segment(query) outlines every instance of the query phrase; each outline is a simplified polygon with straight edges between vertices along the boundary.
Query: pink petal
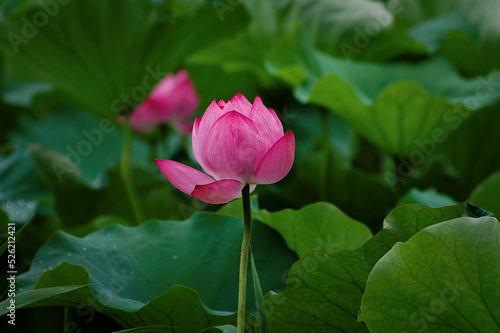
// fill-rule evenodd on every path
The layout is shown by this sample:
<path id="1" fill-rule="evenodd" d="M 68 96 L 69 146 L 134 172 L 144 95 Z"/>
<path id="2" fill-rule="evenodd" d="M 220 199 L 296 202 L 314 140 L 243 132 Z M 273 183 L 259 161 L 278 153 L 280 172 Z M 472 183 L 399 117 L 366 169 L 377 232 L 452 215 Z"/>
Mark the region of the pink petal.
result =
<path id="1" fill-rule="evenodd" d="M 195 158 L 199 163 L 200 152 L 198 142 L 198 133 L 200 124 L 202 117 L 197 117 L 193 125 L 192 134 L 192 145 L 193 153 Z"/>
<path id="2" fill-rule="evenodd" d="M 200 116 L 196 117 L 193 125 L 193 132 L 197 131 L 199 130 L 199 126 L 201 122 L 202 118 L 203 117 Z"/>
<path id="3" fill-rule="evenodd" d="M 201 172 L 195 169 L 180 163 L 170 160 L 154 160 L 162 173 L 172 185 L 181 191 L 187 194 L 191 195 L 197 185 L 203 185 L 208 184 L 214 182 L 212 178 Z"/>
<path id="4" fill-rule="evenodd" d="M 165 120 L 165 114 L 161 107 L 158 106 L 156 102 L 148 98 L 144 101 L 131 113 L 130 118 L 131 127 L 136 131 L 141 132 L 148 132 L 152 130 L 155 126 L 164 122 Z"/>
<path id="5" fill-rule="evenodd" d="M 287 133 L 272 146 L 260 162 L 253 177 L 252 178 L 251 183 L 256 184 L 269 184 L 277 182 L 286 176 L 292 167 L 294 159 L 295 145 L 295 141 L 293 133 L 291 131 L 287 131 Z"/>
<path id="6" fill-rule="evenodd" d="M 176 76 L 172 74 L 168 74 L 158 83 L 147 97 L 135 110 L 132 115 L 135 114 L 137 123 L 147 123 L 157 125 L 165 122 L 170 118 L 174 111 L 172 104 L 171 96 L 173 96 L 177 85 L 179 84 Z M 132 123 L 133 125 L 133 118 L 131 118 Z"/>
<path id="7" fill-rule="evenodd" d="M 277 141 L 282 137 L 284 133 L 282 125 L 280 121 L 275 112 L 271 109 L 266 108 L 263 104 L 259 96 L 258 95 L 255 99 L 250 112 L 249 118 L 254 121 L 257 125 L 262 138 L 267 140 L 269 148 Z"/>
<path id="8" fill-rule="evenodd" d="M 198 142 L 202 143 L 206 141 L 207 136 L 214 123 L 226 112 L 221 109 L 214 99 L 210 105 L 205 112 L 203 116 L 199 125 L 199 128 L 197 132 Z"/>
<path id="9" fill-rule="evenodd" d="M 191 195 L 200 200 L 212 204 L 221 204 L 226 203 L 236 198 L 241 197 L 241 191 L 245 185 L 237 180 L 229 179 L 225 179 L 217 181 L 204 185 L 197 185 L 195 189 Z"/>
<path id="10" fill-rule="evenodd" d="M 224 106 L 224 110 L 227 112 L 232 111 L 236 111 L 248 117 L 249 116 L 252 105 L 245 97 L 242 93 L 238 93 Z"/>
<path id="11" fill-rule="evenodd" d="M 185 70 L 180 70 L 175 78 L 175 85 L 167 92 L 166 90 L 160 97 L 165 106 L 170 107 L 170 117 L 190 118 L 196 111 L 199 101 L 199 96 L 197 93 L 193 84 Z"/>
<path id="12" fill-rule="evenodd" d="M 208 163 L 214 171 L 213 177 L 217 179 L 236 179 L 243 183 L 248 183 L 255 171 L 257 164 L 267 151 L 267 147 L 262 143 L 256 124 L 251 120 L 237 111 L 232 111 L 225 114 L 214 124 L 207 137 L 206 142 L 200 142 L 200 147 L 204 148 L 200 153 L 205 155 Z"/>
<path id="13" fill-rule="evenodd" d="M 225 107 L 226 103 L 223 99 L 221 99 L 218 104 L 221 108 L 222 109 Z"/>
<path id="14" fill-rule="evenodd" d="M 171 95 L 175 88 L 179 83 L 176 75 L 172 74 L 168 74 L 162 79 L 158 83 L 153 89 L 148 97 L 150 98 L 157 99 L 161 99 L 164 97 L 162 96 L 167 96 Z"/>
<path id="15" fill-rule="evenodd" d="M 148 132 L 158 125 L 170 120 L 177 127 L 186 132 L 189 126 L 184 125 L 195 112 L 199 101 L 199 97 L 195 90 L 193 85 L 188 76 L 186 71 L 182 70 L 176 75 L 170 74 L 163 78 L 146 98 L 134 111 L 131 115 L 131 125 L 134 130 L 141 132 Z"/>
<path id="16" fill-rule="evenodd" d="M 199 129 L 202 118 L 203 117 L 197 117 L 195 120 L 193 127 L 192 134 L 192 147 L 194 156 L 196 160 L 207 174 L 212 175 L 213 175 L 213 170 L 206 158 L 206 154 L 202 153 L 202 149 L 200 148 L 202 145 L 199 140 L 198 137 Z"/>

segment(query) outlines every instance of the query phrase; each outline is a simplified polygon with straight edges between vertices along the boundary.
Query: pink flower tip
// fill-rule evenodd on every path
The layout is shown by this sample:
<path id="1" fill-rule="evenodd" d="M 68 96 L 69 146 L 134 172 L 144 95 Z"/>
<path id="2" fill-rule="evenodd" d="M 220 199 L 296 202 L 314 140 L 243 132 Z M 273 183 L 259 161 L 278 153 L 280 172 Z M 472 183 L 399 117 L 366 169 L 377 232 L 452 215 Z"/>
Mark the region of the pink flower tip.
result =
<path id="1" fill-rule="evenodd" d="M 185 124 L 191 122 L 189 121 L 196 111 L 199 101 L 199 97 L 189 76 L 186 70 L 182 69 L 176 74 L 168 74 L 158 83 L 144 101 L 137 106 L 130 116 L 131 127 L 137 132 L 146 133 L 151 131 L 158 125 L 169 122 L 178 130 L 185 134 L 191 133 L 191 126 Z M 123 118 L 118 117 L 118 121 L 123 123 Z"/>

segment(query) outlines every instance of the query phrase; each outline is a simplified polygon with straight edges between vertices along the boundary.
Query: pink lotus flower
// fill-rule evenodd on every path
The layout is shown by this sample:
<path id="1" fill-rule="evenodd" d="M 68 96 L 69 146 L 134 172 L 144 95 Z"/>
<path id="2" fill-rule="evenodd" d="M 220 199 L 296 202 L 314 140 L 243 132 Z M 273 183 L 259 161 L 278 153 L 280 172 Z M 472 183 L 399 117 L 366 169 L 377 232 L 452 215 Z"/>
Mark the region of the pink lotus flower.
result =
<path id="1" fill-rule="evenodd" d="M 194 156 L 203 169 L 207 174 L 172 160 L 156 160 L 157 165 L 168 181 L 181 191 L 207 203 L 216 204 L 226 203 L 241 196 L 241 191 L 246 184 L 250 184 L 250 191 L 254 190 L 257 184 L 269 184 L 277 182 L 287 175 L 293 164 L 295 148 L 295 141 L 293 133 L 289 130 L 285 135 L 281 123 L 274 111 L 265 107 L 258 95 L 252 104 L 239 92 L 226 104 L 223 99 L 217 104 L 215 100 L 210 105 L 203 116 L 195 120 L 192 133 L 192 143 Z"/>
<path id="2" fill-rule="evenodd" d="M 190 133 L 192 128 L 192 123 L 190 119 L 196 111 L 199 101 L 199 97 L 195 90 L 193 85 L 185 70 L 180 70 L 176 75 L 170 74 L 160 81 L 147 98 L 131 113 L 130 118 L 132 128 L 136 131 L 141 132 L 148 132 L 158 125 L 169 121 L 176 128 L 184 133 Z"/>

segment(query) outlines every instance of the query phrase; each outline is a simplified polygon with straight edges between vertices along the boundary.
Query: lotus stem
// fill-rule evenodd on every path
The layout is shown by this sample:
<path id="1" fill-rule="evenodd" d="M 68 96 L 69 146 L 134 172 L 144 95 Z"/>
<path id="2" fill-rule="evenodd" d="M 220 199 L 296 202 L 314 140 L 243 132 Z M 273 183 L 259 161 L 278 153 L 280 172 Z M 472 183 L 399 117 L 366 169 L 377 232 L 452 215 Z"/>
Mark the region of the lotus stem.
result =
<path id="1" fill-rule="evenodd" d="M 139 225 L 145 220 L 132 179 L 130 175 L 131 141 L 131 135 L 130 120 L 128 115 L 127 115 L 123 124 L 124 126 L 124 137 L 122 153 L 119 168 L 119 172 L 123 183 L 125 187 L 126 193 L 134 214 L 135 220 L 135 225 Z"/>
<path id="2" fill-rule="evenodd" d="M 248 258 L 251 232 L 251 218 L 250 195 L 249 186 L 247 183 L 242 191 L 242 195 L 244 218 L 244 226 L 240 260 L 239 283 L 238 305 L 237 324 L 237 333 L 244 333 L 245 327 L 245 309 L 246 297 L 247 275 Z"/>

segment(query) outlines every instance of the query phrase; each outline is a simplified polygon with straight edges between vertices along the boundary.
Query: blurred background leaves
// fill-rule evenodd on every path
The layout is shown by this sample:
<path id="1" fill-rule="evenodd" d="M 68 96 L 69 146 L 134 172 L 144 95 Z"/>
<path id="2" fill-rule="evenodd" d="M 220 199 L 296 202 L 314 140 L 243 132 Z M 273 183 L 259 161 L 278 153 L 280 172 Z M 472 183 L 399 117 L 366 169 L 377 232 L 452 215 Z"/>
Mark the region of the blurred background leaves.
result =
<path id="1" fill-rule="evenodd" d="M 368 1 L 300 1 L 106 0 L 101 0 L 5 1 L 0 7 L 0 109 L 0 232 L 5 233 L 8 220 L 21 225 L 34 216 L 18 241 L 18 272 L 28 271 L 35 253 L 58 229 L 80 238 L 114 224 L 130 226 L 134 218 L 118 172 L 123 136 L 116 116 L 139 105 L 164 74 L 186 68 L 200 96 L 199 116 L 213 99 L 228 99 L 240 91 L 250 99 L 259 94 L 267 107 L 275 109 L 285 128 L 294 131 L 297 144 L 294 168 L 281 183 L 257 187 L 258 205 L 272 214 L 285 208 L 300 209 L 321 200 L 334 205 L 341 213 L 368 226 L 374 234 L 381 229 L 385 216 L 398 204 L 417 203 L 435 207 L 466 201 L 499 215 L 499 165 L 500 30 L 498 1 Z M 200 211 L 216 211 L 219 207 L 205 205 L 175 190 L 157 171 L 153 158 L 170 158 L 197 167 L 191 152 L 190 139 L 170 129 L 163 136 L 134 134 L 132 141 L 132 175 L 146 219 L 185 220 Z M 119 330 L 103 317 L 87 327 L 96 331 Z M 33 319 L 48 313 L 62 322 L 60 310 L 23 311 Z M 47 331 L 61 327 L 47 321 Z"/>

